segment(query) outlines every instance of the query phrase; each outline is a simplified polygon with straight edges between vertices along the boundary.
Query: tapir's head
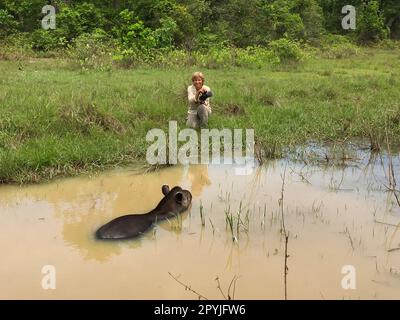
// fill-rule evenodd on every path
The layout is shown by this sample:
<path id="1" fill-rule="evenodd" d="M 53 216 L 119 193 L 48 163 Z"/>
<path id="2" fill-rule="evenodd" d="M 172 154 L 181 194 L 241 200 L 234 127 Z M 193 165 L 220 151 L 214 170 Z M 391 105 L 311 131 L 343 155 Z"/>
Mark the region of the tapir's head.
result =
<path id="1" fill-rule="evenodd" d="M 164 210 L 168 212 L 180 213 L 186 210 L 190 207 L 192 199 L 192 195 L 189 190 L 185 190 L 178 186 L 176 186 L 170 190 L 169 185 L 162 185 L 162 192 L 165 196 L 159 204 L 158 208 L 164 211 Z"/>

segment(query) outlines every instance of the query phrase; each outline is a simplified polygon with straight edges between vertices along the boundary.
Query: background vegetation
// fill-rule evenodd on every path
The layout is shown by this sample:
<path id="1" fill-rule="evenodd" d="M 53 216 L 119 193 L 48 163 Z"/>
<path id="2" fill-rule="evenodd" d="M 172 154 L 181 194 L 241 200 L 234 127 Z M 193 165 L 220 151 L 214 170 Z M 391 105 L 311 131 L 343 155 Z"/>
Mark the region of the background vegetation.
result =
<path id="1" fill-rule="evenodd" d="M 352 0 L 351 4 L 356 7 L 357 19 L 356 30 L 343 30 L 341 23 L 344 14 L 340 10 L 350 2 L 346 0 L 173 0 L 73 0 L 0 0 L 0 38 L 3 44 L 2 55 L 8 58 L 5 47 L 14 45 L 14 57 L 16 47 L 35 52 L 48 52 L 57 49 L 72 49 L 74 56 L 91 65 L 91 55 L 101 54 L 110 56 L 112 60 L 130 66 L 140 63 L 169 59 L 168 54 L 172 51 L 178 51 L 176 59 L 180 59 L 182 52 L 196 52 L 226 55 L 226 50 L 239 48 L 250 50 L 265 48 L 283 54 L 288 51 L 298 59 L 294 46 L 303 45 L 322 46 L 328 42 L 337 42 L 334 35 L 345 35 L 349 42 L 360 44 L 372 44 L 387 39 L 400 39 L 400 2 L 396 0 Z M 42 7 L 46 4 L 52 4 L 56 9 L 56 30 L 45 30 L 41 29 Z M 343 40 L 340 36 L 336 45 L 343 45 Z"/>

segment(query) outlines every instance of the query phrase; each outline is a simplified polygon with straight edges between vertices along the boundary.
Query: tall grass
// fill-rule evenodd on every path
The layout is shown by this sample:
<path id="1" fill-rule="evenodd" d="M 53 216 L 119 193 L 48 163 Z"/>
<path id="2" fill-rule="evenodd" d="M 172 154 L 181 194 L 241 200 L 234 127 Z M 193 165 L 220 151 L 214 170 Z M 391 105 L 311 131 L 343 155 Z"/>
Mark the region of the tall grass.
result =
<path id="1" fill-rule="evenodd" d="M 124 70 L 75 70 L 64 60 L 50 59 L 0 61 L 0 182 L 35 182 L 61 175 L 69 175 L 111 166 L 144 161 L 148 144 L 145 140 L 146 133 L 153 127 L 168 131 L 168 121 L 178 121 L 178 129 L 184 129 L 187 108 L 186 88 L 190 83 L 190 76 L 197 67 L 143 68 Z M 257 68 L 229 67 L 222 69 L 202 69 L 206 76 L 206 84 L 212 88 L 215 94 L 211 101 L 213 111 L 209 124 L 209 128 L 254 128 L 257 143 L 263 151 L 264 156 L 275 157 L 284 156 L 286 148 L 311 141 L 342 141 L 355 137 L 384 139 L 385 118 L 393 140 L 398 141 L 400 136 L 400 107 L 399 90 L 400 80 L 399 50 L 363 49 L 358 55 L 343 59 L 320 58 L 310 58 L 295 66 L 272 68 L 268 66 Z"/>

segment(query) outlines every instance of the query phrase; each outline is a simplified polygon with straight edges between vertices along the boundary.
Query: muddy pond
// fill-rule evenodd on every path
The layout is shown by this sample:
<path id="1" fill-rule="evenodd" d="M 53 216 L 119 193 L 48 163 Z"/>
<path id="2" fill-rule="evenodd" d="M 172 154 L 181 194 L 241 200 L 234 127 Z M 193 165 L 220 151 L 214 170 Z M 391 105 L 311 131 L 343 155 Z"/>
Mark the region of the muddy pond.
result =
<path id="1" fill-rule="evenodd" d="M 288 299 L 400 299 L 400 207 L 393 193 L 388 191 L 389 179 L 389 156 L 372 154 L 367 150 L 353 150 L 352 156 L 333 164 L 321 155 L 321 163 L 306 163 L 300 160 L 288 159 L 268 161 L 245 175 L 238 175 L 234 165 L 211 164 L 169 167 L 155 172 L 141 173 L 129 168 L 88 176 L 56 180 L 46 184 L 23 186 L 0 186 L 0 251 L 2 255 L 0 270 L 0 299 L 198 299 L 198 294 L 209 299 L 285 299 L 285 239 L 282 229 L 282 217 L 288 235 L 286 289 Z M 113 218 L 130 213 L 142 213 L 153 209 L 162 197 L 161 188 L 162 184 L 178 185 L 190 190 L 193 196 L 191 208 L 178 218 L 161 222 L 139 239 L 113 242 L 96 240 L 93 235 L 97 228 Z M 42 268 L 47 265 L 54 266 L 56 283 L 55 289 L 44 289 Z M 400 173 L 400 158 L 397 154 L 392 156 L 393 172 Z"/>

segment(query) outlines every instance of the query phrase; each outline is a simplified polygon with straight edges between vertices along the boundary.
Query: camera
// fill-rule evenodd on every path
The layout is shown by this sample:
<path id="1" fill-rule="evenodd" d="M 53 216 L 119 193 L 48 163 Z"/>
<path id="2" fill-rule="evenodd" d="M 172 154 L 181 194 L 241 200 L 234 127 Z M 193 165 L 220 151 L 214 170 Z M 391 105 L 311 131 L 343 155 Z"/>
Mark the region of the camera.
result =
<path id="1" fill-rule="evenodd" d="M 210 91 L 205 91 L 207 92 L 203 92 L 199 95 L 198 100 L 202 103 L 204 103 L 206 99 L 213 96 L 213 93 Z"/>

